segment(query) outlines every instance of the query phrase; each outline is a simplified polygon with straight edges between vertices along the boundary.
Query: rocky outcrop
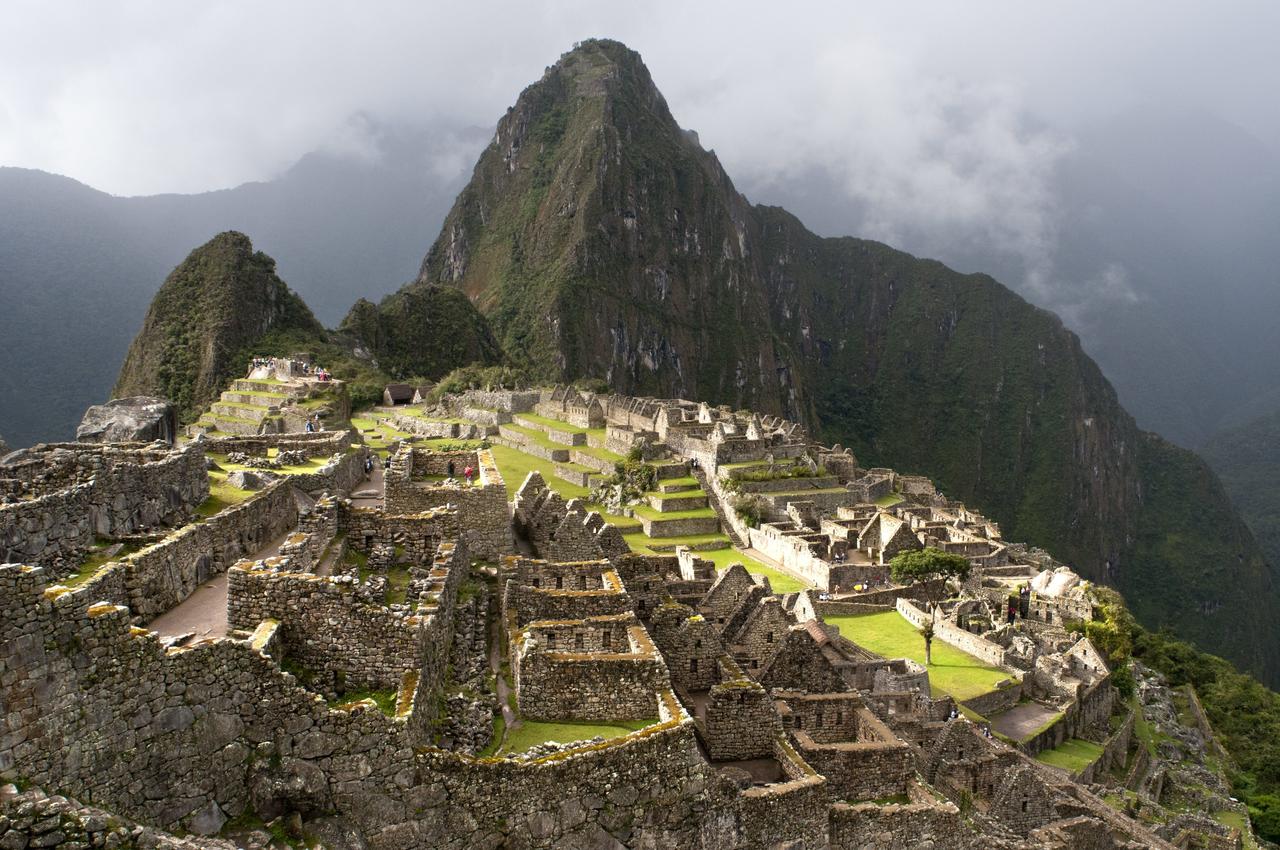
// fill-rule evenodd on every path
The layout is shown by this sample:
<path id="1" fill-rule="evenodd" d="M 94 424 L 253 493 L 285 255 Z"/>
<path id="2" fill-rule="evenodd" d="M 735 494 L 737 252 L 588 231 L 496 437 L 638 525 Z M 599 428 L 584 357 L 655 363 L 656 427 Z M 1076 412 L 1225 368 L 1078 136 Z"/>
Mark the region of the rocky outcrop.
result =
<path id="1" fill-rule="evenodd" d="M 501 351 L 485 319 L 463 294 L 454 289 L 426 284 L 414 284 L 384 298 L 378 305 L 362 298 L 354 304 L 339 329 L 376 357 L 379 367 L 394 377 L 404 378 L 437 379 L 455 368 L 473 363 L 491 365 L 500 362 Z"/>
<path id="2" fill-rule="evenodd" d="M 973 504 L 1001 524 L 1007 535 L 1053 551 L 1087 577 L 1119 586 L 1148 625 L 1173 625 L 1181 634 L 1274 682 L 1280 680 L 1280 621 L 1269 615 L 1280 600 L 1277 582 L 1213 475 L 1194 455 L 1138 429 L 1097 366 L 1056 316 L 1032 306 L 987 275 L 965 275 L 868 240 L 819 238 L 783 209 L 753 205 L 737 191 L 716 158 L 676 123 L 639 56 L 615 41 L 583 41 L 523 92 L 505 116 L 423 261 L 418 284 L 447 284 L 463 290 L 488 318 L 510 358 L 548 379 L 603 377 L 620 393 L 700 399 L 797 419 L 820 438 L 849 445 L 863 464 L 925 472 L 951 496 Z"/>
<path id="3" fill-rule="evenodd" d="M 158 395 L 171 400 L 183 421 L 189 421 L 218 396 L 227 382 L 244 366 L 243 352 L 270 332 L 291 330 L 320 337 L 324 331 L 302 300 L 275 274 L 275 260 L 260 251 L 255 251 L 247 235 L 225 231 L 192 252 L 167 278 L 150 305 L 141 330 L 131 344 L 114 390 L 114 396 Z"/>
<path id="4" fill-rule="evenodd" d="M 101 443 L 108 442 L 146 442 L 161 441 L 171 444 L 175 441 L 178 429 L 176 412 L 171 404 L 163 398 L 144 396 L 114 399 L 104 404 L 91 406 L 86 411 L 76 433 L 77 441 Z"/>

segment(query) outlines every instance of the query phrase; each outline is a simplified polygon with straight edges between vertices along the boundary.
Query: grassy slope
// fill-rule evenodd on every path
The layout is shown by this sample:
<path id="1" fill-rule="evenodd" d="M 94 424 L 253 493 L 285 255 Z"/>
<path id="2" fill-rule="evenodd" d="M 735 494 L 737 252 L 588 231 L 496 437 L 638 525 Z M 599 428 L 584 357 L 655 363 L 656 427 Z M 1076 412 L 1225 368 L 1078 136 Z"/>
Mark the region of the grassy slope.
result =
<path id="1" fill-rule="evenodd" d="M 838 626 L 842 636 L 872 651 L 889 658 L 905 657 L 923 664 L 925 660 L 923 638 L 896 610 L 868 615 L 824 618 L 827 623 Z M 947 693 L 959 700 L 966 700 L 991 691 L 999 681 L 1010 678 L 1010 674 L 984 664 L 975 658 L 936 639 L 932 643 L 933 664 L 928 668 L 933 694 Z"/>

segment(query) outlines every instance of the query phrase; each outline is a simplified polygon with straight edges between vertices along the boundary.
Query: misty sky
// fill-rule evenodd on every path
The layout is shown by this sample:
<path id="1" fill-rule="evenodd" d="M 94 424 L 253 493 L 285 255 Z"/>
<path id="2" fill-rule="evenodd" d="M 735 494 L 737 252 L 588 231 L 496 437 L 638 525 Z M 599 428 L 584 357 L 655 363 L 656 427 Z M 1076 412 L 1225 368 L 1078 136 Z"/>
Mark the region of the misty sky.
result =
<path id="1" fill-rule="evenodd" d="M 67 175 L 114 194 L 194 192 L 274 177 L 317 147 L 362 158 L 379 156 L 376 127 L 399 122 L 490 128 L 523 88 L 578 39 L 595 36 L 619 38 L 642 54 L 681 125 L 695 129 L 753 201 L 772 201 L 775 193 L 804 213 L 794 189 L 817 184 L 852 204 L 821 231 L 853 232 L 963 262 L 964 242 L 1018 258 L 1022 289 L 1068 315 L 1071 300 L 1051 297 L 1057 201 L 1051 175 L 1091 127 L 1136 110 L 1210 115 L 1237 126 L 1272 153 L 1280 152 L 1280 2 L 1148 2 L 750 3 L 603 3 L 598 0 L 505 3 L 137 2 L 54 3 L 43 0 L 9 0 L 0 37 L 0 164 L 33 167 Z M 1086 289 L 1126 294 L 1124 268 L 1103 268 Z M 432 165 L 455 175 L 469 169 L 477 151 L 469 147 Z"/>

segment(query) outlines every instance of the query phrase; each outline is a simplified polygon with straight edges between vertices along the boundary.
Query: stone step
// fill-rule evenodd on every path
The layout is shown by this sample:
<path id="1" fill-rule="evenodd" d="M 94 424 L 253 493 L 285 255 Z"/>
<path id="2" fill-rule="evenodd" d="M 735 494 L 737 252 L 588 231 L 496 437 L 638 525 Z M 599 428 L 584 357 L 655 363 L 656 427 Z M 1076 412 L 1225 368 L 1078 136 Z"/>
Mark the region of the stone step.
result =
<path id="1" fill-rule="evenodd" d="M 646 500 L 653 509 L 662 513 L 669 513 L 693 510 L 708 507 L 707 494 L 699 489 L 682 493 L 671 494 L 655 493 L 646 493 Z"/>
<path id="2" fill-rule="evenodd" d="M 639 520 L 646 536 L 655 538 L 670 537 L 682 537 L 699 535 L 714 534 L 720 532 L 720 522 L 712 511 L 709 516 L 683 517 L 666 517 L 655 511 L 647 511 L 639 507 L 635 512 L 635 518 Z"/>
<path id="3" fill-rule="evenodd" d="M 229 418 L 259 422 L 269 414 L 269 407 L 261 407 L 221 402 L 215 402 L 210 409 L 214 416 L 220 418 Z"/>
<path id="4" fill-rule="evenodd" d="M 659 480 L 657 484 L 657 491 L 661 493 L 674 493 L 693 490 L 700 490 L 701 486 L 694 477 L 690 476 L 685 478 Z"/>
<path id="5" fill-rule="evenodd" d="M 554 448 L 544 444 L 515 426 L 505 424 L 498 426 L 499 434 L 510 446 L 533 456 L 554 462 L 565 462 L 570 460 L 570 451 L 569 447 L 561 448 Z"/>
<path id="6" fill-rule="evenodd" d="M 512 420 L 517 426 L 527 428 L 541 432 L 554 442 L 569 446 L 581 446 L 587 444 L 586 434 L 576 429 L 571 425 L 555 426 L 529 418 L 526 414 L 514 414 Z"/>

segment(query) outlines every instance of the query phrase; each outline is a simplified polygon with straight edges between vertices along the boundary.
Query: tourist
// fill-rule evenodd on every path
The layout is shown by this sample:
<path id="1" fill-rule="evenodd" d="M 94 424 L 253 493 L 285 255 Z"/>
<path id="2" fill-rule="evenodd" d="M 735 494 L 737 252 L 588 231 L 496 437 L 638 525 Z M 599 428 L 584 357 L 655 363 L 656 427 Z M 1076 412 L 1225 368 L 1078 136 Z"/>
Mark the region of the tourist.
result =
<path id="1" fill-rule="evenodd" d="M 366 477 L 370 477 L 373 469 L 373 455 L 366 455 L 364 465 Z"/>
<path id="2" fill-rule="evenodd" d="M 450 460 L 447 464 L 447 478 L 451 480 L 455 478 L 456 473 L 456 469 L 454 461 Z"/>
<path id="3" fill-rule="evenodd" d="M 474 474 L 473 468 L 469 464 L 464 470 L 464 476 L 468 485 L 472 484 L 472 478 Z"/>

